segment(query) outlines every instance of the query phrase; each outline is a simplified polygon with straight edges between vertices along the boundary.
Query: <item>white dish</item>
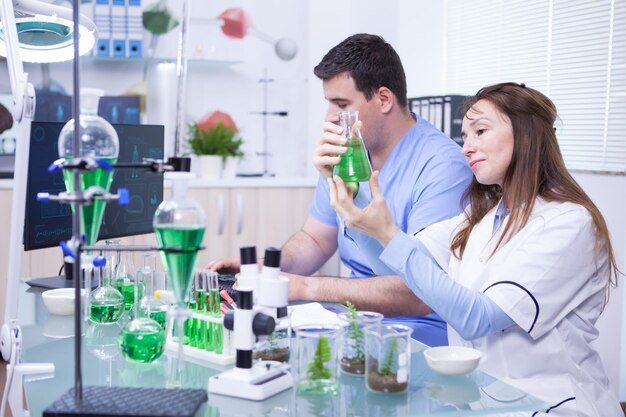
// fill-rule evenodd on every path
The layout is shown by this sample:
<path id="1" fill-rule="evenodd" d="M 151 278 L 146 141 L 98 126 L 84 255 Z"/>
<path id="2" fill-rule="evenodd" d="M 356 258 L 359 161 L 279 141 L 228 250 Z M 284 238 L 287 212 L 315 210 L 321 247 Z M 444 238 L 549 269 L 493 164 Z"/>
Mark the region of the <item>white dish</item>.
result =
<path id="1" fill-rule="evenodd" d="M 54 289 L 45 291 L 42 293 L 42 297 L 44 304 L 50 313 L 56 315 L 72 315 L 74 312 L 74 299 L 75 289 L 71 288 L 61 288 L 59 289 Z M 81 289 L 82 302 L 84 302 L 87 294 L 86 289 Z"/>
<path id="2" fill-rule="evenodd" d="M 462 375 L 473 371 L 477 366 L 482 355 L 480 351 L 471 348 L 452 346 L 442 346 L 424 350 L 424 356 L 429 367 L 439 373 L 446 375 Z"/>

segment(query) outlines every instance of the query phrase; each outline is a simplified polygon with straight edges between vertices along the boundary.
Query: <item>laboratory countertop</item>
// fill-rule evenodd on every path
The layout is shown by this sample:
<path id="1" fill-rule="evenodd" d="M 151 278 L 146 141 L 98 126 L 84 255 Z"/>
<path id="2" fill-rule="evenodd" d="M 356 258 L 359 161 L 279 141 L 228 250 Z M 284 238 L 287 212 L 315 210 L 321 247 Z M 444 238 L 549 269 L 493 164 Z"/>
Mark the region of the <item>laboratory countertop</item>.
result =
<path id="1" fill-rule="evenodd" d="M 383 394 L 370 392 L 365 386 L 364 378 L 341 374 L 339 392 L 336 396 L 298 394 L 291 388 L 263 401 L 250 401 L 210 393 L 208 403 L 204 404 L 196 415 L 201 417 L 228 416 L 335 417 L 366 416 L 475 416 L 537 409 L 546 406 L 537 399 L 478 370 L 462 376 L 445 376 L 437 374 L 426 366 L 423 351 L 428 347 L 413 340 L 408 391 L 400 394 Z M 52 362 L 55 367 L 54 378 L 26 382 L 25 391 L 32 417 L 41 416 L 43 410 L 73 386 L 73 316 L 53 316 L 48 313 L 41 300 L 41 291 L 21 283 L 19 314 L 23 337 L 23 362 Z M 167 352 L 153 364 L 134 364 L 123 360 L 117 346 L 117 335 L 122 324 L 104 325 L 89 324 L 83 327 L 82 360 L 83 384 L 105 386 L 168 387 L 174 361 Z M 185 362 L 182 387 L 206 389 L 208 378 L 226 369 L 219 366 Z"/>
<path id="2" fill-rule="evenodd" d="M 212 180 L 202 179 L 195 179 L 190 182 L 190 186 L 194 188 L 290 188 L 315 187 L 318 181 L 318 177 L 236 177 L 232 178 L 225 178 Z M 13 179 L 0 179 L 0 189 L 13 189 Z M 169 182 L 165 180 L 165 187 L 169 187 Z"/>

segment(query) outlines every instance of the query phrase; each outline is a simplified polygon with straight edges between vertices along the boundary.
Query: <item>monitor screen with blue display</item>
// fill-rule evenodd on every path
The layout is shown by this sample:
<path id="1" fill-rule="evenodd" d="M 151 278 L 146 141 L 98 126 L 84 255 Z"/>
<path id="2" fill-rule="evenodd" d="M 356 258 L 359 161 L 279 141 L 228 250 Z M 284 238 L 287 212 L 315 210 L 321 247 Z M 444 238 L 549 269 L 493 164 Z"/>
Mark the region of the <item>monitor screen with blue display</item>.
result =
<path id="1" fill-rule="evenodd" d="M 58 158 L 57 140 L 64 123 L 50 122 L 32 122 L 27 188 L 26 214 L 24 236 L 24 249 L 29 250 L 56 246 L 62 241 L 71 238 L 71 206 L 54 202 L 38 202 L 36 196 L 38 192 L 47 192 L 54 195 L 66 190 L 61 172 L 51 174 L 47 172 L 48 166 Z M 129 190 L 130 202 L 129 206 L 121 207 L 115 202 L 108 202 L 98 240 L 150 233 L 153 233 L 152 220 L 155 210 L 163 199 L 163 175 L 144 170 L 123 168 L 115 171 L 111 191 L 115 193 L 118 188 L 125 188 Z M 118 163 L 139 163 L 144 158 L 162 159 L 164 154 L 164 127 L 155 125 L 118 124 L 113 125 L 118 134 L 120 143 Z"/>

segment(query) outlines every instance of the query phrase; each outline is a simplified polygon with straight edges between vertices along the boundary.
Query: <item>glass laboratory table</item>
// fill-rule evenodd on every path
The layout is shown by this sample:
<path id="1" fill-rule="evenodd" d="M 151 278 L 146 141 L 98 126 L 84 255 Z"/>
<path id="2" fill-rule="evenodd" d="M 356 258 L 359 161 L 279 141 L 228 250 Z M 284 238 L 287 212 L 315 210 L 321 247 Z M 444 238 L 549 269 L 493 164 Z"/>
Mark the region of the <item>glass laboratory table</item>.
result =
<path id="1" fill-rule="evenodd" d="M 197 415 L 206 417 L 257 416 L 305 417 L 310 416 L 339 417 L 360 416 L 467 416 L 487 415 L 508 412 L 541 409 L 545 407 L 541 401 L 477 370 L 467 375 L 453 377 L 440 375 L 429 369 L 423 355 L 424 345 L 414 341 L 408 392 L 398 394 L 381 394 L 368 391 L 363 378 L 341 373 L 339 393 L 335 396 L 298 395 L 293 388 L 260 402 L 210 394 L 208 403 L 204 404 Z M 55 377 L 25 382 L 25 392 L 32 417 L 41 416 L 44 409 L 73 386 L 73 316 L 50 316 L 41 299 L 41 290 L 22 284 L 20 296 L 19 316 L 23 337 L 23 362 L 52 362 L 55 366 Z M 83 328 L 82 359 L 83 385 L 146 387 L 168 387 L 176 361 L 166 353 L 154 364 L 135 364 L 126 362 L 119 352 L 117 342 L 118 325 L 88 325 Z M 206 388 L 209 377 L 225 369 L 218 366 L 205 366 L 185 361 L 185 372 L 179 386 L 191 388 Z"/>

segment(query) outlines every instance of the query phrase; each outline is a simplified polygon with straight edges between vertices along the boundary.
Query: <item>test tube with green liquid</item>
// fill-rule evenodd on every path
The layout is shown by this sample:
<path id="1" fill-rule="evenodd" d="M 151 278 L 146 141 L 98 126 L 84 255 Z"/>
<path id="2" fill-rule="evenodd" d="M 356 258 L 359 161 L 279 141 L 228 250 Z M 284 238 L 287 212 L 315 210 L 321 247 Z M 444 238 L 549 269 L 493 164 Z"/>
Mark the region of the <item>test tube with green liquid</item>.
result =
<path id="1" fill-rule="evenodd" d="M 208 288 L 209 288 L 207 300 L 208 302 L 207 308 L 210 315 L 215 318 L 220 318 L 221 316 L 220 302 L 218 274 L 214 271 L 210 271 L 208 278 L 209 283 Z M 223 354 L 223 323 L 210 322 L 213 351 L 218 354 Z"/>
<path id="2" fill-rule="evenodd" d="M 195 291 L 196 305 L 196 309 L 199 314 L 205 314 L 205 303 L 206 281 L 205 274 L 201 271 L 197 271 L 194 276 Z M 207 323 L 203 320 L 193 319 L 196 320 L 195 335 L 195 346 L 200 349 L 205 349 L 207 336 L 206 333 Z"/>

